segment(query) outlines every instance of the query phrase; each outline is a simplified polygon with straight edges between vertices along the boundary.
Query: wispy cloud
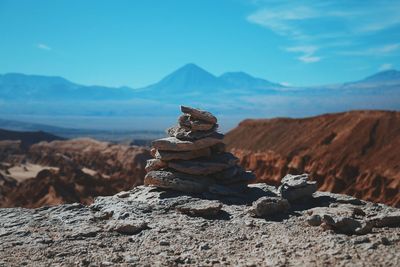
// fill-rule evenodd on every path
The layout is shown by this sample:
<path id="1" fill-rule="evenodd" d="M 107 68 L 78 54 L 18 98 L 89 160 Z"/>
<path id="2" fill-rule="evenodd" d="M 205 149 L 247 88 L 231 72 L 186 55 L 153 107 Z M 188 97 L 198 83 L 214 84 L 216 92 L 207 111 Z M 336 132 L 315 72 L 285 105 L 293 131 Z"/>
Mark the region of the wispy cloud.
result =
<path id="1" fill-rule="evenodd" d="M 297 58 L 299 60 L 305 63 L 313 63 L 317 62 L 321 60 L 321 57 L 317 56 L 315 56 L 315 53 L 318 49 L 318 47 L 314 46 L 297 46 L 293 47 L 289 47 L 285 49 L 286 51 L 296 53 L 301 53 L 302 55 Z"/>
<path id="2" fill-rule="evenodd" d="M 269 7 L 261 7 L 247 17 L 248 21 L 265 27 L 280 35 L 284 35 L 293 38 L 303 37 L 314 38 L 329 38 L 329 32 L 335 37 L 339 35 L 350 37 L 356 34 L 357 35 L 380 31 L 400 24 L 400 16 L 398 11 L 400 8 L 400 2 L 383 0 L 378 4 L 374 1 L 364 1 L 362 5 L 351 1 L 345 2 L 329 0 L 323 2 L 314 0 L 302 1 L 302 4 L 287 0 L 280 1 L 263 1 L 257 6 L 264 5 Z M 323 27 L 318 27 L 321 23 L 329 28 Z"/>
<path id="3" fill-rule="evenodd" d="M 295 1 L 285 0 L 278 1 L 274 0 L 259 0 L 253 3 L 258 8 L 246 17 L 248 22 L 259 25 L 284 38 L 294 47 L 317 46 L 319 54 L 323 53 L 339 55 L 370 55 L 378 56 L 387 55 L 399 49 L 398 39 L 399 35 L 395 36 L 386 34 L 385 39 L 379 38 L 373 39 L 376 35 L 400 26 L 400 0 L 382 0 L 378 2 L 371 0 L 365 0 L 362 5 L 356 1 L 346 1 L 328 0 L 324 1 L 314 0 Z M 297 59 L 307 63 L 319 61 L 327 56 L 315 56 L 315 51 L 296 51 L 287 49 L 288 52 L 300 52 L 304 54 Z M 370 43 L 379 46 L 379 42 L 385 41 L 390 43 L 379 47 L 371 47 Z M 337 51 L 346 47 L 350 51 L 339 52 Z M 362 46 L 355 49 L 351 49 L 361 43 Z M 370 42 L 371 38 L 377 42 Z"/>
<path id="4" fill-rule="evenodd" d="M 46 44 L 42 43 L 39 43 L 35 46 L 38 48 L 44 50 L 52 50 L 52 48 Z"/>
<path id="5" fill-rule="evenodd" d="M 385 63 L 381 65 L 378 69 L 379 71 L 383 71 L 393 69 L 393 64 L 389 63 Z"/>
<path id="6" fill-rule="evenodd" d="M 277 34 L 287 36 L 294 38 L 304 38 L 306 37 L 302 29 L 296 25 L 296 21 L 304 20 L 317 17 L 319 16 L 314 10 L 308 7 L 303 6 L 299 6 L 291 9 L 284 9 L 282 10 L 278 8 L 263 9 L 259 10 L 252 14 L 247 17 L 248 21 L 268 28 Z"/>
<path id="7" fill-rule="evenodd" d="M 400 50 L 400 43 L 397 43 L 393 44 L 388 44 L 376 47 L 373 47 L 365 49 L 361 49 L 346 51 L 340 51 L 337 53 L 341 55 L 356 56 L 385 56 L 389 55 L 398 50 Z"/>

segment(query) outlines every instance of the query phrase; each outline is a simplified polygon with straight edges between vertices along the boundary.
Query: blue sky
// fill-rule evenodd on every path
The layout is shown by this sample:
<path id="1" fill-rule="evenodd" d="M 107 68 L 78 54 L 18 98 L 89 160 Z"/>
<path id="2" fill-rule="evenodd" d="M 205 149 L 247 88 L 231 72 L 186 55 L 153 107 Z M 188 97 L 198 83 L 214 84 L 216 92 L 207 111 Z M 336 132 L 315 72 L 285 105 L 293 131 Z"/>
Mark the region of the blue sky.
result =
<path id="1" fill-rule="evenodd" d="M 139 87 L 155 82 L 186 63 L 195 63 L 214 74 L 219 75 L 227 71 L 245 71 L 255 76 L 290 85 L 315 85 L 357 80 L 381 70 L 400 67 L 400 1 L 338 0 L 334 1 L 216 0 L 167 0 L 102 0 L 0 0 L 0 73 L 15 72 L 62 76 L 77 83 Z"/>

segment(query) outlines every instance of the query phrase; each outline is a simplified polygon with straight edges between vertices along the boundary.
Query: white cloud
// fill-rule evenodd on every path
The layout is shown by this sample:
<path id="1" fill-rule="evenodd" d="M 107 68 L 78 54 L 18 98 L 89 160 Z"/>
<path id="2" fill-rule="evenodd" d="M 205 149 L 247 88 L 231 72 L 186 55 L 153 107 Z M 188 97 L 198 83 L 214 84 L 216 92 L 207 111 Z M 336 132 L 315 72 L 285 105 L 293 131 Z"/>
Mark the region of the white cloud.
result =
<path id="1" fill-rule="evenodd" d="M 307 37 L 303 32 L 301 28 L 297 26 L 295 22 L 300 20 L 304 20 L 320 16 L 316 11 L 308 7 L 303 6 L 299 6 L 291 9 L 283 9 L 281 10 L 277 8 L 263 9 L 259 10 L 254 13 L 249 15 L 247 18 L 248 21 L 253 23 L 258 24 L 271 30 L 277 34 L 294 38 L 302 39 Z"/>
<path id="2" fill-rule="evenodd" d="M 385 63 L 381 65 L 378 70 L 381 71 L 383 71 L 393 69 L 393 64 L 389 63 Z"/>
<path id="3" fill-rule="evenodd" d="M 389 55 L 398 50 L 400 50 L 400 43 L 397 43 L 393 44 L 388 44 L 377 47 L 374 47 L 362 50 L 358 49 L 359 50 L 343 51 L 341 51 L 337 53 L 341 55 L 358 56 L 385 56 Z"/>
<path id="4" fill-rule="evenodd" d="M 52 48 L 51 47 L 47 45 L 42 43 L 39 43 L 35 46 L 38 48 L 44 50 L 52 50 Z"/>
<path id="5" fill-rule="evenodd" d="M 329 33 L 333 33 L 334 36 L 338 34 L 342 37 L 350 37 L 381 31 L 400 24 L 400 16 L 398 11 L 400 8 L 400 2 L 396 1 L 383 1 L 379 4 L 374 1 L 365 1 L 362 5 L 351 2 L 343 2 L 331 0 L 322 1 L 312 0 L 304 1 L 299 6 L 298 2 L 286 0 L 279 1 L 266 1 L 256 6 L 263 6 L 248 16 L 247 20 L 252 23 L 258 24 L 269 29 L 278 34 L 295 38 L 299 36 L 309 38 L 329 38 Z M 321 24 L 324 25 L 330 25 L 330 29 L 322 28 L 316 30 Z"/>
<path id="6" fill-rule="evenodd" d="M 320 57 L 305 55 L 298 58 L 298 59 L 303 62 L 306 63 L 314 63 L 320 61 L 321 59 Z"/>
<path id="7" fill-rule="evenodd" d="M 371 38 L 377 34 L 381 33 L 394 27 L 400 27 L 400 1 L 382 0 L 379 3 L 373 0 L 365 0 L 362 5 L 355 1 L 347 1 L 327 0 L 323 1 L 315 0 L 294 1 L 286 0 L 255 0 L 254 5 L 258 7 L 255 11 L 247 16 L 247 21 L 261 26 L 280 36 L 283 36 L 295 46 L 302 46 L 312 44 L 316 44 L 325 48 L 325 52 L 346 55 L 355 55 L 376 56 L 387 55 L 399 49 L 399 44 L 394 43 L 377 47 L 371 47 Z M 287 51 L 290 52 L 301 52 L 304 54 L 297 59 L 307 63 L 320 61 L 322 57 L 313 55 L 315 51 L 311 52 L 301 51 Z M 348 48 L 360 45 L 365 46 L 354 50 L 339 52 L 336 50 L 340 47 L 350 49 Z M 392 41 L 398 41 L 396 36 L 392 36 Z M 386 41 L 391 35 L 386 35 Z M 379 39 L 373 39 L 375 41 Z"/>
<path id="8" fill-rule="evenodd" d="M 280 85 L 288 87 L 292 86 L 292 84 L 288 82 L 280 82 Z"/>
<path id="9" fill-rule="evenodd" d="M 313 55 L 315 54 L 315 53 L 319 48 L 316 46 L 297 46 L 293 47 L 289 47 L 285 49 L 286 51 L 296 53 L 300 53 L 304 54 L 297 58 L 297 59 L 305 63 L 313 63 L 317 62 L 321 60 L 321 57 Z"/>
<path id="10" fill-rule="evenodd" d="M 388 53 L 398 50 L 400 48 L 400 44 L 398 43 L 396 44 L 391 44 L 380 47 L 376 49 L 376 52 L 384 53 Z"/>

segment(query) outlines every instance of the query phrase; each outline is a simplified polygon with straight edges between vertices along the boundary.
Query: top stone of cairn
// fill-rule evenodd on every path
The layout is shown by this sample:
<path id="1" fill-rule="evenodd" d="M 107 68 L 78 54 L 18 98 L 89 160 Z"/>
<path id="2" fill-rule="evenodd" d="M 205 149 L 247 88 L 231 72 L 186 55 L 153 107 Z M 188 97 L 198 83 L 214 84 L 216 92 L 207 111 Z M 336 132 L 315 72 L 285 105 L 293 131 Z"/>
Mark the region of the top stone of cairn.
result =
<path id="1" fill-rule="evenodd" d="M 213 115 L 210 112 L 185 106 L 181 106 L 181 111 L 184 113 L 188 114 L 194 119 L 202 120 L 211 124 L 216 124 L 217 122 L 217 118 Z"/>
<path id="2" fill-rule="evenodd" d="M 167 130 L 168 137 L 152 141 L 152 146 L 151 153 L 155 159 L 148 160 L 146 168 L 147 174 L 144 180 L 145 185 L 150 185 L 165 189 L 170 189 L 187 193 L 203 193 L 208 192 L 220 194 L 235 194 L 243 192 L 247 187 L 248 183 L 254 181 L 255 177 L 251 172 L 247 172 L 238 165 L 239 160 L 229 152 L 225 152 L 225 146 L 223 143 L 223 134 L 217 132 L 217 118 L 209 112 L 185 106 L 181 106 L 181 110 L 184 114 L 179 117 L 178 121 L 178 125 L 172 127 Z"/>

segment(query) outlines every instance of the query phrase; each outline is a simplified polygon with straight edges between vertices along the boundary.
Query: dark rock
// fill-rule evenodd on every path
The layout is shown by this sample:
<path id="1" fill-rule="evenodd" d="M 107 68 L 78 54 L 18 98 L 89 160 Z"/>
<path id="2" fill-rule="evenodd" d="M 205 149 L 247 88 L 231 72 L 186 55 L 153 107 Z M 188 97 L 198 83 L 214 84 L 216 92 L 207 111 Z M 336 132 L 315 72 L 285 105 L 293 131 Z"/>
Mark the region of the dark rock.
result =
<path id="1" fill-rule="evenodd" d="M 396 211 L 392 212 L 386 212 L 382 214 L 377 215 L 371 218 L 369 218 L 369 221 L 376 227 L 400 227 L 400 211 Z"/>
<path id="2" fill-rule="evenodd" d="M 177 190 L 178 191 L 190 193 L 200 193 L 208 190 L 208 186 L 213 183 L 208 177 L 204 176 L 203 177 L 176 172 L 168 171 L 151 171 L 145 176 L 144 183 L 146 185 L 152 185 L 160 188 Z"/>
<path id="3" fill-rule="evenodd" d="M 321 217 L 318 215 L 312 215 L 307 218 L 307 223 L 312 226 L 317 226 L 321 225 L 322 221 Z"/>
<path id="4" fill-rule="evenodd" d="M 243 169 L 239 168 L 237 170 L 236 174 L 232 176 L 230 176 L 235 171 L 231 169 L 236 167 L 235 166 L 227 170 L 213 175 L 213 177 L 217 178 L 217 183 L 222 184 L 233 184 L 242 182 L 245 184 L 253 182 L 256 180 L 256 176 L 250 171 L 244 171 Z"/>

